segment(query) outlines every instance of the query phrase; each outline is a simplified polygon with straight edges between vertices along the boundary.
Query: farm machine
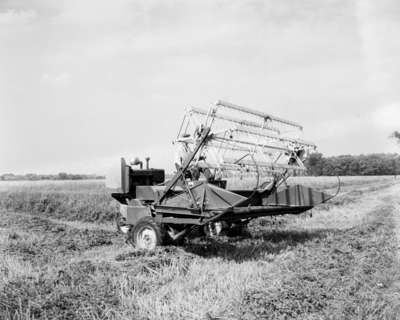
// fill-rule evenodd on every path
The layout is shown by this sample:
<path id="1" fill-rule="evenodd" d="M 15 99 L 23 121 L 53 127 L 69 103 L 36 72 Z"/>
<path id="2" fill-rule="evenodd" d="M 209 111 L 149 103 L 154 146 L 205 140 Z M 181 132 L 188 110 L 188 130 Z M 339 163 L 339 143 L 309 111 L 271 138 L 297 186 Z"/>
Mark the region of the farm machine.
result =
<path id="1" fill-rule="evenodd" d="M 296 215 L 307 211 L 331 198 L 328 194 L 298 184 L 289 186 L 286 181 L 289 176 L 306 170 L 303 162 L 309 153 L 316 149 L 314 143 L 299 139 L 303 129 L 301 124 L 224 101 L 218 101 L 207 110 L 191 107 L 187 108 L 174 143 L 178 151 L 175 165 L 176 171 L 171 179 L 165 180 L 165 170 L 149 168 L 149 157 L 145 168 L 139 158 L 127 163 L 126 159 L 121 158 L 121 191 L 111 195 L 121 204 L 117 225 L 120 231 L 127 234 L 127 241 L 139 248 L 151 250 L 164 243 L 177 242 L 194 231 L 213 236 L 223 233 L 234 235 L 243 231 L 251 220 L 259 217 L 291 214 Z M 247 182 L 247 188 L 235 188 L 235 181 Z"/>

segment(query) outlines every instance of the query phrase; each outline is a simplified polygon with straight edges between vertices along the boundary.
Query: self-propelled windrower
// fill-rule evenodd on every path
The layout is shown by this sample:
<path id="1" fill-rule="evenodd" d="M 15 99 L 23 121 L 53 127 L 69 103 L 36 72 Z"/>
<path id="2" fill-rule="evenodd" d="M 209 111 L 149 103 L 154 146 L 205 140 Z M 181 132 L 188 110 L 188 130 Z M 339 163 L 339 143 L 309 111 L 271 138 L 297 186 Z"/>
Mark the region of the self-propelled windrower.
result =
<path id="1" fill-rule="evenodd" d="M 286 180 L 292 173 L 306 171 L 303 161 L 315 147 L 313 143 L 300 139 L 303 127 L 295 122 L 223 101 L 218 101 L 207 110 L 192 107 L 187 109 L 176 139 L 174 143 L 178 150 L 178 156 L 175 163 L 176 171 L 171 180 L 165 181 L 165 170 L 149 168 L 147 157 L 147 166 L 143 169 L 143 163 L 137 159 L 129 164 L 122 157 L 121 162 L 121 192 L 111 194 L 120 204 L 120 214 L 117 220 L 117 225 L 122 232 L 127 233 L 129 242 L 140 248 L 153 249 L 158 245 L 181 239 L 195 229 L 214 236 L 224 230 L 229 234 L 242 230 L 250 220 L 260 217 L 302 213 L 328 200 L 333 196 L 302 185 L 287 185 Z M 242 181 L 248 181 L 248 189 L 236 189 L 234 181 L 238 176 Z"/>

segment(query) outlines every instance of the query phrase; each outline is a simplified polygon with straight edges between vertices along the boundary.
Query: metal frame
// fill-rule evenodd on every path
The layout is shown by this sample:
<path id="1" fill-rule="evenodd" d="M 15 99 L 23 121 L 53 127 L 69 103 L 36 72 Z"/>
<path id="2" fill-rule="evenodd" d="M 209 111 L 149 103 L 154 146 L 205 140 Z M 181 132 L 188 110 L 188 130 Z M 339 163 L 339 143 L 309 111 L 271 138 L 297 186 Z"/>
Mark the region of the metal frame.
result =
<path id="1" fill-rule="evenodd" d="M 262 167 L 262 175 L 268 174 L 270 178 L 272 172 L 281 173 L 285 170 L 305 171 L 306 169 L 301 158 L 297 152 L 301 151 L 307 154 L 316 148 L 315 144 L 297 137 L 304 128 L 298 123 L 224 101 L 218 100 L 208 111 L 193 107 L 187 109 L 180 127 L 175 144 L 181 144 L 187 151 L 192 150 L 195 143 L 194 136 L 196 128 L 210 128 L 210 135 L 203 147 L 206 159 L 211 159 L 208 164 L 213 169 L 223 169 L 229 171 L 242 171 L 244 166 L 250 171 L 257 171 Z M 246 153 L 253 156 L 254 161 L 239 161 Z M 288 157 L 292 157 L 294 161 L 288 163 Z"/>
<path id="2" fill-rule="evenodd" d="M 324 202 L 330 199 L 329 195 L 301 186 L 287 187 L 279 192 L 278 188 L 294 170 L 305 171 L 302 154 L 316 148 L 314 144 L 289 133 L 300 133 L 304 128 L 298 123 L 227 102 L 219 100 L 206 111 L 198 108 L 188 108 L 184 116 L 174 143 L 181 145 L 186 152 L 181 163 L 176 164 L 177 171 L 166 186 L 158 200 L 149 205 L 149 214 L 155 217 L 156 222 L 164 224 L 170 227 L 180 225 L 175 233 L 170 233 L 171 238 L 175 239 L 183 236 L 195 226 L 201 226 L 218 221 L 239 222 L 247 221 L 262 216 L 270 216 L 286 214 L 299 214 L 310 209 L 316 204 Z M 253 189 L 232 191 L 218 187 L 218 181 L 187 181 L 186 177 L 193 168 L 223 172 L 244 172 L 255 173 L 256 183 Z M 127 189 L 125 161 L 121 161 L 123 192 Z M 124 193 L 122 194 L 112 194 L 114 198 L 123 203 L 133 195 Z M 228 112 L 237 113 L 236 117 Z"/>
<path id="3" fill-rule="evenodd" d="M 309 205 L 298 206 L 276 205 L 265 206 L 260 205 L 260 196 L 265 197 L 276 191 L 277 186 L 288 177 L 288 170 L 306 170 L 303 162 L 295 153 L 296 148 L 315 149 L 314 143 L 280 134 L 282 130 L 279 125 L 302 132 L 302 126 L 294 122 L 219 100 L 207 111 L 197 108 L 188 108 L 181 123 L 175 143 L 183 144 L 185 150 L 191 150 L 182 164 L 177 164 L 177 172 L 168 183 L 158 202 L 153 206 L 154 213 L 162 223 L 201 225 L 218 220 L 235 220 L 250 219 L 264 215 L 297 214 L 308 210 L 313 207 Z M 241 154 L 240 158 L 234 159 L 219 157 L 220 161 L 206 166 L 210 169 L 215 169 L 231 171 L 239 171 L 245 168 L 249 172 L 254 172 L 259 176 L 266 173 L 275 180 L 271 190 L 260 190 L 258 182 L 255 189 L 244 200 L 232 204 L 222 210 L 205 210 L 204 205 L 205 194 L 202 199 L 203 203 L 198 203 L 193 193 L 193 188 L 185 181 L 185 175 L 190 166 L 196 165 L 200 160 L 202 154 L 213 155 L 224 153 L 227 149 Z M 190 199 L 191 207 L 172 206 L 168 205 L 168 198 L 177 197 L 176 192 L 172 192 L 179 182 L 182 189 L 180 196 Z M 233 117 L 220 112 L 220 108 L 232 110 L 259 118 L 258 122 Z M 289 164 L 278 163 L 279 159 L 294 155 L 296 155 L 295 163 Z M 222 129 L 212 129 L 218 121 L 224 121 L 231 125 Z M 233 137 L 236 132 L 242 134 L 243 140 Z M 256 154 L 259 159 L 254 159 Z"/>

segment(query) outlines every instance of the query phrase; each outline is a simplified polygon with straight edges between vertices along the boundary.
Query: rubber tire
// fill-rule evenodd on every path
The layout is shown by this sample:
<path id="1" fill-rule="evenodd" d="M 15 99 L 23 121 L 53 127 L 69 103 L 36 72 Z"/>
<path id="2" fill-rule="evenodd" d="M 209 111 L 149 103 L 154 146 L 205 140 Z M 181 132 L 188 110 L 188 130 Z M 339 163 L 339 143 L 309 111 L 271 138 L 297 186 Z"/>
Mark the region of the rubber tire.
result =
<path id="1" fill-rule="evenodd" d="M 155 222 L 154 218 L 150 216 L 146 216 L 146 217 L 141 218 L 134 227 L 132 227 L 128 234 L 128 242 L 135 246 L 136 248 L 141 249 L 152 251 L 153 250 L 158 246 L 162 245 L 163 243 L 163 234 L 160 226 Z M 137 238 L 140 233 L 141 232 L 147 228 L 153 230 L 156 237 L 155 241 L 155 245 L 154 247 L 148 248 L 144 247 L 137 243 Z"/>

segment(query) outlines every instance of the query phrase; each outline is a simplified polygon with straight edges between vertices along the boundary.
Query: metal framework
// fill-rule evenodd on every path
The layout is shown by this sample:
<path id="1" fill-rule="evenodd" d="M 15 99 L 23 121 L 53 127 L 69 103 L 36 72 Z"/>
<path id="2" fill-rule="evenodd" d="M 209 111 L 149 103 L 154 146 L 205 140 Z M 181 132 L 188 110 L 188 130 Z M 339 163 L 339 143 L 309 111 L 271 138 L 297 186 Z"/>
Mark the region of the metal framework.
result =
<path id="1" fill-rule="evenodd" d="M 194 107 L 190 107 L 186 111 L 175 142 L 180 151 L 180 161 L 177 165 L 182 166 L 187 155 L 192 153 L 198 140 L 199 132 L 206 128 L 210 129 L 209 135 L 193 159 L 195 165 L 202 160 L 208 168 L 214 170 L 214 175 L 227 175 L 232 172 L 254 172 L 261 176 L 270 177 L 277 173 L 281 174 L 285 172 L 305 171 L 303 160 L 311 150 L 315 149 L 315 144 L 304 140 L 300 138 L 303 129 L 301 125 L 295 122 L 227 102 L 219 100 L 207 110 Z"/>
<path id="2" fill-rule="evenodd" d="M 315 145 L 299 138 L 303 126 L 294 122 L 226 102 L 218 101 L 206 111 L 193 107 L 187 109 L 182 122 L 175 142 L 180 148 L 180 156 L 177 164 L 177 172 L 167 184 L 165 189 L 154 207 L 157 213 L 162 213 L 164 218 L 169 215 L 178 216 L 194 221 L 196 216 L 200 219 L 195 223 L 204 224 L 216 219 L 235 219 L 246 216 L 251 217 L 288 213 L 300 213 L 327 199 L 326 195 L 306 187 L 287 189 L 287 196 L 283 202 L 276 197 L 271 199 L 271 195 L 276 194 L 277 188 L 294 170 L 305 170 L 303 160 L 310 150 L 315 149 Z M 257 179 L 255 188 L 248 190 L 237 190 L 233 192 L 225 189 L 226 181 L 222 180 L 222 176 L 233 172 L 243 172 L 256 175 Z M 205 179 L 199 180 L 200 172 L 204 174 Z M 261 184 L 260 177 L 267 178 Z M 297 202 L 296 206 L 286 205 Z"/>
<path id="3" fill-rule="evenodd" d="M 144 222 L 149 229 L 154 227 L 152 220 L 168 229 L 171 238 L 176 240 L 192 230 L 194 226 L 211 226 L 219 223 L 244 225 L 252 219 L 262 216 L 270 216 L 286 214 L 299 214 L 308 210 L 317 204 L 323 203 L 333 197 L 326 194 L 301 185 L 278 187 L 293 171 L 305 171 L 303 161 L 308 153 L 316 148 L 313 143 L 301 139 L 302 126 L 295 122 L 227 102 L 219 100 L 206 111 L 201 109 L 192 107 L 187 109 L 176 138 L 175 143 L 179 150 L 175 175 L 168 181 L 164 182 L 164 169 L 142 169 L 134 170 L 121 159 L 122 193 L 115 193 L 111 195 L 121 203 L 121 214 L 125 226 L 136 234 Z M 234 173 L 246 174 L 257 178 L 255 187 L 241 190 L 229 190 L 223 177 Z"/>

